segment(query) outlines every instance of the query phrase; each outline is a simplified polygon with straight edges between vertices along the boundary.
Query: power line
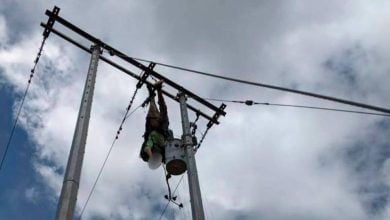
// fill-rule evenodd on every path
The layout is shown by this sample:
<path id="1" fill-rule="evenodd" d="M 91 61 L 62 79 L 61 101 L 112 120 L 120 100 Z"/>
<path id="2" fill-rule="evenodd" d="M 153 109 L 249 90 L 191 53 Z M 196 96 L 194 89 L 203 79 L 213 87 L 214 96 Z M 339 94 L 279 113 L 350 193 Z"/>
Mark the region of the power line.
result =
<path id="1" fill-rule="evenodd" d="M 146 101 L 140 105 L 131 112 L 129 113 L 130 110 L 133 102 L 137 93 L 138 89 L 138 87 L 137 87 L 132 97 L 129 105 L 126 109 L 126 112 L 121 123 L 114 139 L 108 152 L 102 165 L 100 169 L 97 177 L 92 187 L 85 203 L 83 206 L 79 219 L 81 219 L 81 218 L 90 199 L 93 193 L 99 179 L 105 166 L 107 161 L 114 146 L 119 137 L 119 135 L 122 129 L 122 127 L 125 121 L 137 110 L 142 106 L 144 106 L 144 105 Z"/>
<path id="2" fill-rule="evenodd" d="M 12 140 L 18 121 L 21 111 L 22 108 L 24 104 L 25 100 L 26 97 L 30 87 L 32 78 L 33 78 L 36 68 L 42 53 L 43 49 L 43 47 L 47 38 L 48 37 L 44 36 L 36 58 L 34 61 L 34 63 L 33 67 L 30 72 L 30 75 L 28 81 L 27 86 L 23 95 L 22 100 L 18 109 L 18 110 L 12 129 L 6 145 L 5 150 L 2 157 L 0 165 L 0 170 L 2 169 L 4 161 L 5 161 L 9 148 L 11 144 Z"/>
<path id="3" fill-rule="evenodd" d="M 352 101 L 324 95 L 293 89 L 272 85 L 256 82 L 229 77 L 213 74 L 208 72 L 195 70 L 187 68 L 169 64 L 158 62 L 140 58 L 135 57 L 131 57 L 124 55 L 112 54 L 122 57 L 127 57 L 136 60 L 144 62 L 152 62 L 158 65 L 166 67 L 184 71 L 211 77 L 235 82 L 254 86 L 267 88 L 282 91 L 313 97 L 326 100 L 332 101 L 349 105 L 358 107 L 372 110 L 390 114 L 390 109 L 385 108 L 357 102 Z"/>
<path id="4" fill-rule="evenodd" d="M 213 101 L 228 102 L 241 104 L 245 104 L 249 106 L 256 105 L 276 106 L 285 107 L 289 107 L 302 108 L 311 109 L 322 110 L 333 111 L 351 113 L 362 114 L 371 115 L 386 116 L 390 116 L 390 114 L 385 114 L 370 112 L 359 111 L 342 109 L 332 108 L 323 107 L 309 106 L 303 105 L 283 104 L 274 103 L 262 102 L 257 102 L 250 100 L 241 101 L 235 100 L 217 99 L 209 98 L 205 98 L 203 99 Z"/>
<path id="5" fill-rule="evenodd" d="M 159 218 L 159 220 L 161 220 L 163 215 L 164 215 L 165 212 L 170 202 L 170 199 L 165 206 Z M 178 187 L 183 179 L 184 175 L 183 173 L 182 175 L 174 190 L 172 194 L 174 194 L 178 188 Z"/>

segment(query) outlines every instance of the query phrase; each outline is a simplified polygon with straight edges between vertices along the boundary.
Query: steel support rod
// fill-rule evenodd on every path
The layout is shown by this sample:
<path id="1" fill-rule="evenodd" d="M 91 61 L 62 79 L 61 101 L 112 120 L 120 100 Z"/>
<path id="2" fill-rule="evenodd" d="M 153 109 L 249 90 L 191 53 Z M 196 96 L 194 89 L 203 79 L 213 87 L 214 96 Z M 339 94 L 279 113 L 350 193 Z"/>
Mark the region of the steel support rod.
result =
<path id="1" fill-rule="evenodd" d="M 80 180 L 82 166 L 84 155 L 87 136 L 94 89 L 99 58 L 101 51 L 99 46 L 96 45 L 91 47 L 92 52 L 91 59 L 87 76 L 84 89 L 80 107 L 73 139 L 66 170 L 63 184 L 57 210 L 56 217 L 57 220 L 72 220 L 74 215 L 75 208 Z"/>
<path id="2" fill-rule="evenodd" d="M 195 158 L 195 156 L 189 122 L 188 113 L 185 94 L 181 91 L 178 95 L 179 97 L 180 107 L 182 122 L 182 126 L 183 134 L 182 138 L 183 144 L 185 151 L 187 166 L 187 170 L 189 186 L 191 204 L 192 214 L 193 220 L 203 220 L 205 219 L 200 189 Z"/>

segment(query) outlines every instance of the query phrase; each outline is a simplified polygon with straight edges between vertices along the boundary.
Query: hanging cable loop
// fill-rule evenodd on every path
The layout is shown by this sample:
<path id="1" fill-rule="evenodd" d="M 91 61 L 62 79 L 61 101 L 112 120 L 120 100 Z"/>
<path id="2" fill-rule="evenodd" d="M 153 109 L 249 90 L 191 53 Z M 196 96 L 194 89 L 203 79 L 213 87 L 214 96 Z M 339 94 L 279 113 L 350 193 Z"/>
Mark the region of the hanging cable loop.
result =
<path id="1" fill-rule="evenodd" d="M 163 210 L 160 215 L 159 220 L 161 220 L 164 214 L 167 209 L 168 206 L 170 202 L 172 202 L 177 205 L 180 207 L 178 208 L 182 208 L 184 207 L 182 203 L 178 204 L 174 201 L 170 200 L 169 199 L 165 206 Z M 173 192 L 174 195 L 177 190 L 183 179 L 184 175 L 183 173 L 182 175 Z"/>

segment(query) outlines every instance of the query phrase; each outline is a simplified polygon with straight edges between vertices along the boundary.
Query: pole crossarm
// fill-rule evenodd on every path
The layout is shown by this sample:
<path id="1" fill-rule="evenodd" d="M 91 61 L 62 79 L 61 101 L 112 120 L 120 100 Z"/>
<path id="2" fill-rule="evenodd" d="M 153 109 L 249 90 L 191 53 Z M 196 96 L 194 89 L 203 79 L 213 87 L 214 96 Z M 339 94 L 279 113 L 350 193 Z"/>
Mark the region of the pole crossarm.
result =
<path id="1" fill-rule="evenodd" d="M 51 11 L 46 10 L 45 14 L 51 19 L 57 21 L 74 32 L 78 34 L 91 42 L 91 43 L 99 45 L 101 48 L 106 50 L 110 52 L 110 54 L 115 55 L 133 65 L 153 76 L 163 81 L 167 84 L 180 91 L 187 95 L 188 97 L 192 98 L 202 104 L 209 108 L 218 114 L 225 116 L 226 112 L 209 102 L 203 99 L 197 95 L 181 86 L 152 69 L 151 69 L 139 62 L 128 56 L 122 52 L 116 49 L 104 42 L 88 33 L 61 17 L 57 14 Z M 79 47 L 82 46 L 73 40 L 68 37 L 68 39 L 64 38 Z M 40 24 L 47 29 L 51 30 L 55 33 L 54 28 L 44 24 Z M 212 117 L 206 117 L 210 120 L 217 124 Z M 189 108 L 193 111 L 195 109 Z"/>
<path id="2" fill-rule="evenodd" d="M 145 79 L 143 79 L 136 74 L 120 65 L 116 63 L 102 55 L 100 55 L 100 59 L 110 65 L 125 73 L 130 76 L 151 86 L 154 84 L 150 82 Z M 41 23 L 41 26 L 48 29 L 55 34 L 64 39 L 88 53 L 92 53 L 92 51 L 88 48 L 67 36 L 61 32 L 55 29 L 48 26 L 47 24 Z M 215 120 L 215 118 L 210 116 L 196 108 L 191 105 L 187 104 L 188 108 L 197 114 L 201 115 L 203 117 L 213 123 L 218 124 L 219 124 L 219 121 Z M 179 100 L 177 96 L 175 96 L 164 90 L 162 90 L 162 93 L 168 97 L 178 102 L 179 102 Z"/>

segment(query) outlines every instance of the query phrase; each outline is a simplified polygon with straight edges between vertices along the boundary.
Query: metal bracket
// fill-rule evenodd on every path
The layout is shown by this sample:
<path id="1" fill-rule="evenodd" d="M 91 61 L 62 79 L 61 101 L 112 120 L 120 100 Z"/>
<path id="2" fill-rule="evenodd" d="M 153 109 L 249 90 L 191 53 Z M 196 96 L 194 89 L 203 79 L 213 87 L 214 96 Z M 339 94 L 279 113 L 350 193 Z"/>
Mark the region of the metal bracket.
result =
<path id="1" fill-rule="evenodd" d="M 54 16 L 57 16 L 59 14 L 60 8 L 59 8 L 56 6 L 55 5 L 52 12 L 53 14 L 53 16 L 50 16 L 47 22 L 47 25 L 49 28 L 45 28 L 43 34 L 43 35 L 46 39 L 49 35 L 51 31 L 49 31 L 51 30 L 49 29 L 53 27 L 55 20 Z"/>
<path id="2" fill-rule="evenodd" d="M 218 121 L 218 117 L 219 118 L 221 114 L 220 114 L 217 112 L 213 115 L 212 120 L 209 121 L 207 125 L 207 128 L 210 128 L 214 123 L 215 125 L 215 121 Z M 223 112 L 225 111 L 223 111 L 226 107 L 226 106 L 223 102 L 219 108 L 220 111 Z"/>
<path id="3" fill-rule="evenodd" d="M 140 80 L 139 81 L 136 86 L 138 87 L 136 88 L 141 88 L 144 83 L 149 76 L 150 74 L 149 70 L 153 70 L 156 64 L 152 62 L 151 62 L 148 67 L 148 70 L 143 72 L 143 73 Z"/>

